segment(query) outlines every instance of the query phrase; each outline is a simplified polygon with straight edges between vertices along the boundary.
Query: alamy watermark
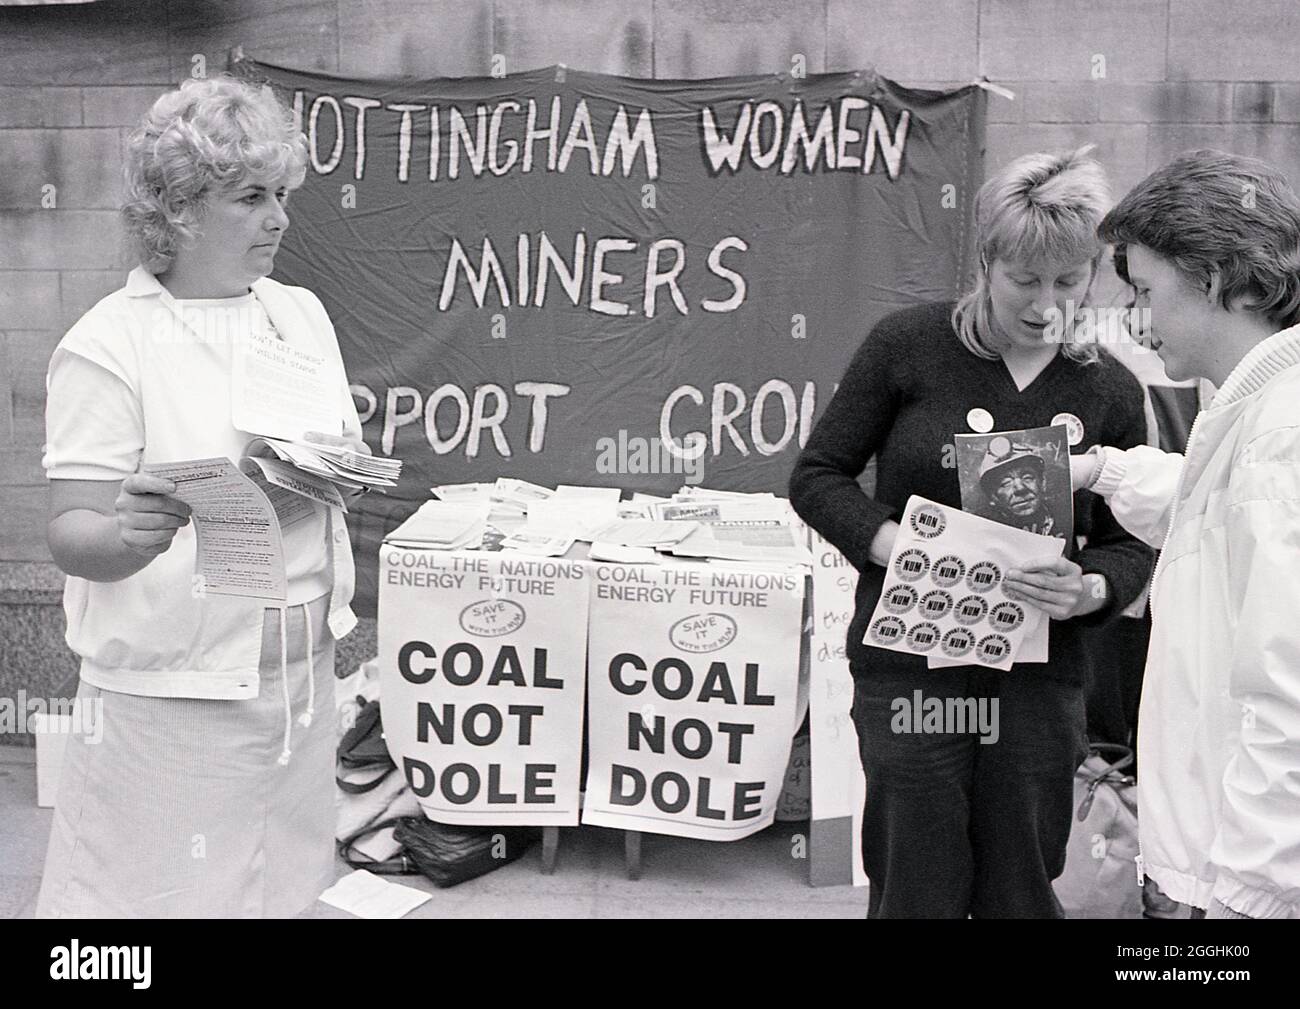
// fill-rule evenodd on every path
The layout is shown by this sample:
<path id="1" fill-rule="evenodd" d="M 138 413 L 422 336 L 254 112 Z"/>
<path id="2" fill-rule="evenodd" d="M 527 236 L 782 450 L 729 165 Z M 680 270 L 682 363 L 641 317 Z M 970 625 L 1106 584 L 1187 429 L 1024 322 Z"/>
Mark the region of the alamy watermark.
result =
<path id="1" fill-rule="evenodd" d="M 1044 312 L 1045 327 L 1043 334 L 1043 342 L 1087 344 L 1091 343 L 1112 345 L 1124 343 L 1131 343 L 1136 353 L 1147 353 L 1150 349 L 1140 341 L 1141 335 L 1149 332 L 1151 327 L 1151 309 L 1145 306 L 1119 307 L 1077 306 L 1070 298 L 1065 305 L 1064 311 L 1054 306 Z"/>
<path id="2" fill-rule="evenodd" d="M 999 735 L 999 698 L 947 697 L 925 697 L 918 688 L 910 697 L 897 697 L 890 703 L 893 714 L 890 725 L 892 731 L 897 734 L 979 734 L 981 744 L 997 743 Z"/>
<path id="3" fill-rule="evenodd" d="M 596 471 L 601 474 L 631 475 L 664 474 L 680 475 L 685 484 L 696 485 L 702 483 L 704 476 L 704 438 L 697 432 L 687 435 L 682 443 L 667 445 L 661 439 L 629 436 L 627 430 L 619 430 L 616 437 L 601 437 L 596 440 Z"/>
<path id="4" fill-rule="evenodd" d="M 83 735 L 88 743 L 98 743 L 103 739 L 102 698 L 53 698 L 29 697 L 25 690 L 20 689 L 15 697 L 0 697 L 0 734 L 11 734 L 25 732 L 34 734 L 39 732 Z"/>

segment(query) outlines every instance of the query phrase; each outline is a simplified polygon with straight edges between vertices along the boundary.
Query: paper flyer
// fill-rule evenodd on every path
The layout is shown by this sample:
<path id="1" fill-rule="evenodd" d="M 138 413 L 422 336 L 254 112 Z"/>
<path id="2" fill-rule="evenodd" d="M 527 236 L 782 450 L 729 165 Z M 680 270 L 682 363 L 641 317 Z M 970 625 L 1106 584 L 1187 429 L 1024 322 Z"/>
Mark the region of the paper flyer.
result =
<path id="1" fill-rule="evenodd" d="M 589 745 L 582 823 L 711 840 L 734 840 L 749 836 L 773 822 L 789 759 L 799 706 L 801 630 L 806 578 L 803 569 L 727 570 L 696 564 L 637 567 L 601 564 L 594 571 L 589 627 L 587 732 Z"/>
<path id="2" fill-rule="evenodd" d="M 582 561 L 495 553 L 408 549 L 385 542 L 379 552 L 378 650 L 385 745 L 426 815 L 439 823 L 471 825 L 577 825 L 579 815 L 579 783 L 582 751 L 589 565 Z"/>
<path id="3" fill-rule="evenodd" d="M 287 581 L 279 520 L 267 495 L 227 457 L 144 465 L 141 471 L 176 483 L 174 496 L 191 507 L 197 546 L 195 581 L 195 593 L 248 597 L 283 602 L 287 597 Z"/>
<path id="4" fill-rule="evenodd" d="M 1062 539 L 1021 531 L 913 495 L 909 500 L 889 562 L 881 595 L 867 628 L 864 644 L 917 655 L 933 655 L 966 663 L 1010 670 L 1027 635 L 1036 632 L 1047 616 L 1039 608 L 1007 598 L 1001 587 L 1006 570 L 1035 559 L 1061 555 L 1065 545 Z"/>
<path id="5" fill-rule="evenodd" d="M 253 434 L 291 441 L 301 441 L 309 431 L 331 434 L 340 434 L 339 401 L 339 380 L 325 358 L 263 332 L 255 332 L 237 345 L 234 358 L 231 404 L 232 422 L 237 429 Z"/>

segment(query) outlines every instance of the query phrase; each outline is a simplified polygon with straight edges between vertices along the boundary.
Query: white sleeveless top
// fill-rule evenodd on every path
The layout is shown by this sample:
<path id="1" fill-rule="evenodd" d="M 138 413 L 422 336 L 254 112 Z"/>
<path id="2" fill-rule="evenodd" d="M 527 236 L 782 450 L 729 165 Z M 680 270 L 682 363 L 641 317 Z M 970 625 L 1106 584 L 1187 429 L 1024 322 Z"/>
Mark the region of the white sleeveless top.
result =
<path id="1" fill-rule="evenodd" d="M 47 407 L 46 473 L 52 479 L 122 479 L 140 464 L 222 456 L 238 461 L 253 434 L 233 428 L 231 418 L 232 342 L 198 335 L 191 325 L 209 309 L 257 299 L 281 337 L 327 358 L 337 373 L 339 432 L 361 437 L 359 420 L 349 391 L 332 324 L 315 294 L 264 278 L 253 283 L 251 295 L 217 302 L 179 302 L 144 268 L 136 268 L 125 285 L 92 308 L 68 331 L 51 358 L 49 386 L 58 393 L 58 373 L 70 355 L 95 364 L 122 382 L 132 395 L 115 402 L 84 399 L 80 418 L 62 400 Z M 208 594 L 200 599 L 191 591 L 195 552 L 193 525 L 179 529 L 170 549 L 133 576 L 111 583 L 68 577 L 64 595 L 68 646 L 82 658 L 82 678 L 101 689 L 151 696 L 233 699 L 256 697 L 264 601 Z M 347 527 L 335 510 L 314 506 L 320 511 L 286 528 L 284 538 L 292 606 L 330 591 L 329 625 L 335 639 L 346 635 L 357 622 L 349 606 L 355 579 Z M 113 423 L 134 433 L 134 438 L 105 438 L 106 451 L 90 453 L 83 431 L 98 433 Z"/>

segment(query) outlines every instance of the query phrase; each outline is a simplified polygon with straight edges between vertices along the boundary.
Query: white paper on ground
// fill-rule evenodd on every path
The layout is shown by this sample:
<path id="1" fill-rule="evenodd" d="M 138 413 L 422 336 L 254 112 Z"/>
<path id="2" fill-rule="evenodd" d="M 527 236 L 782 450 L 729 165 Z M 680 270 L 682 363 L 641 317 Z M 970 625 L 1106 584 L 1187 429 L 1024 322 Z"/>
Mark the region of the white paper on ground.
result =
<path id="1" fill-rule="evenodd" d="M 391 883 L 364 869 L 358 869 L 343 877 L 321 894 L 319 900 L 365 919 L 394 919 L 402 917 L 431 898 L 431 894 L 400 884 Z"/>
<path id="2" fill-rule="evenodd" d="M 275 510 L 266 494 L 228 458 L 214 458 L 144 465 L 141 471 L 175 482 L 175 497 L 191 507 L 197 547 L 194 591 L 197 595 L 212 594 L 281 601 L 287 599 L 287 581 L 280 526 Z"/>

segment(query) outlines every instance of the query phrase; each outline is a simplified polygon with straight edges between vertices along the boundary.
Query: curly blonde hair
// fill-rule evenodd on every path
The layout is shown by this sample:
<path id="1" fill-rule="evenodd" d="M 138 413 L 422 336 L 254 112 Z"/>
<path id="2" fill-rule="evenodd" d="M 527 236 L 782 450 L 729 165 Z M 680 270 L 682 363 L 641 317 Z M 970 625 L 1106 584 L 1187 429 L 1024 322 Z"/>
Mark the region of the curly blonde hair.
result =
<path id="1" fill-rule="evenodd" d="M 1091 259 L 1094 278 L 1104 247 L 1096 233 L 1110 202 L 1110 190 L 1102 166 L 1090 156 L 1093 146 L 1087 145 L 1070 152 L 1028 154 L 1013 161 L 982 185 L 976 197 L 977 242 L 982 265 L 973 289 L 959 300 L 952 315 L 952 324 L 963 345 L 977 356 L 991 360 L 999 356 L 988 340 L 992 332 L 992 310 L 987 269 L 995 260 L 1069 262 Z M 1061 351 L 1072 360 L 1090 364 L 1099 358 L 1096 343 L 1065 341 Z"/>
<path id="2" fill-rule="evenodd" d="M 259 87 L 225 74 L 216 78 L 187 80 L 177 89 L 159 97 L 129 139 L 125 172 L 126 198 L 121 210 L 123 222 L 144 266 L 155 274 L 167 270 L 180 244 L 198 236 L 209 192 L 241 186 L 250 178 L 275 179 L 291 189 L 301 186 L 306 170 L 306 143 L 290 111 L 267 86 Z"/>

